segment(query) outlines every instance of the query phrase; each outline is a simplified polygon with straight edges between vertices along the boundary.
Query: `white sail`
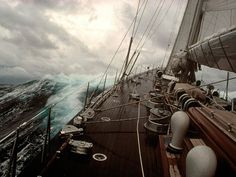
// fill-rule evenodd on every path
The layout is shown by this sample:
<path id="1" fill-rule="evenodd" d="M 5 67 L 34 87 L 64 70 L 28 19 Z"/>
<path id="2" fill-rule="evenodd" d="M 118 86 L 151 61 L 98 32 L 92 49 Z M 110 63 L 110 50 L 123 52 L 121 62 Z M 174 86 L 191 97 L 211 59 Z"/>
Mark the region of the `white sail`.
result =
<path id="1" fill-rule="evenodd" d="M 202 11 L 203 15 L 201 26 L 201 29 L 199 34 L 198 41 L 202 40 L 207 37 L 212 35 L 212 34 L 220 32 L 232 27 L 232 26 L 236 25 L 236 0 L 209 0 L 204 2 Z"/>
<path id="2" fill-rule="evenodd" d="M 179 53 L 180 50 L 186 50 L 189 45 L 193 44 L 194 40 L 195 40 L 194 37 L 196 33 L 197 27 L 199 21 L 200 11 L 201 13 L 202 0 L 189 0 L 187 4 L 186 8 L 178 34 L 176 38 L 174 46 L 167 65 L 166 67 L 166 71 L 164 71 L 168 74 L 172 74 L 171 69 L 172 63 L 176 53 Z"/>
<path id="3" fill-rule="evenodd" d="M 180 58 L 180 63 L 183 63 L 183 60 L 188 59 L 190 70 L 196 69 L 196 65 L 193 63 L 197 63 L 211 67 L 233 72 L 236 72 L 236 45 L 235 47 L 236 39 L 236 0 L 197 0 L 189 0 L 186 9 L 180 29 L 169 62 L 167 66 L 166 73 L 171 75 L 171 68 L 173 71 L 173 67 L 178 71 L 182 66 L 179 64 L 175 66 L 174 65 L 173 60 L 175 60 L 175 54 L 179 52 L 180 49 L 188 51 L 189 55 L 186 55 L 186 59 Z M 188 75 L 188 71 L 182 71 L 182 76 L 184 72 Z M 188 61 L 184 61 L 185 63 Z"/>
<path id="4" fill-rule="evenodd" d="M 236 1 L 234 0 L 209 0 L 205 1 L 205 11 L 218 11 L 231 10 L 236 8 Z"/>
<path id="5" fill-rule="evenodd" d="M 236 72 L 236 27 L 235 29 L 236 23 L 236 0 L 209 0 L 204 2 L 202 12 L 203 13 L 202 18 L 200 31 L 198 37 L 198 42 L 188 48 L 190 56 L 189 59 L 196 62 L 200 64 L 219 69 L 234 72 Z"/>

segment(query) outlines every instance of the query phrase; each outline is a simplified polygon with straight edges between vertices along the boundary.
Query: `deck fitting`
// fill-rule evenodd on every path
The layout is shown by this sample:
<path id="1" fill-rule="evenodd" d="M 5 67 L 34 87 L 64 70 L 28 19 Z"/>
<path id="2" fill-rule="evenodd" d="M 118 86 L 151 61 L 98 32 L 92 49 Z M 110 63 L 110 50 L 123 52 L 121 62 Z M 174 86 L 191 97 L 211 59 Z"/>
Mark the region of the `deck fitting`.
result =
<path id="1" fill-rule="evenodd" d="M 109 117 L 101 117 L 101 120 L 107 122 L 111 120 Z"/>
<path id="2" fill-rule="evenodd" d="M 97 153 L 93 154 L 93 159 L 97 161 L 105 161 L 107 158 L 107 156 L 101 153 Z"/>

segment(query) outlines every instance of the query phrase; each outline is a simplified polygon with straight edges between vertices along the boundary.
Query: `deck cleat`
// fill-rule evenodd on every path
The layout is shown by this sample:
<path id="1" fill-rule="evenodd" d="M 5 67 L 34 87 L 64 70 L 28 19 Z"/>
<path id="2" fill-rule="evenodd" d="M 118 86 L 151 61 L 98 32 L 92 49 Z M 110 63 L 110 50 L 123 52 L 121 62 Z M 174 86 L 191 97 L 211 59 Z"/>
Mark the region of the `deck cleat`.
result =
<path id="1" fill-rule="evenodd" d="M 95 113 L 93 109 L 89 108 L 87 109 L 81 114 L 79 115 L 85 119 L 83 120 L 92 119 L 95 115 Z"/>
<path id="2" fill-rule="evenodd" d="M 71 135 L 81 135 L 79 134 L 83 133 L 83 128 L 78 128 L 73 125 L 65 125 L 65 126 L 60 132 L 60 137 L 65 138 L 63 137 L 67 137 Z"/>
<path id="3" fill-rule="evenodd" d="M 81 127 L 83 122 L 83 118 L 80 116 L 78 116 L 74 118 L 73 121 L 73 125 L 75 125 L 77 127 Z"/>

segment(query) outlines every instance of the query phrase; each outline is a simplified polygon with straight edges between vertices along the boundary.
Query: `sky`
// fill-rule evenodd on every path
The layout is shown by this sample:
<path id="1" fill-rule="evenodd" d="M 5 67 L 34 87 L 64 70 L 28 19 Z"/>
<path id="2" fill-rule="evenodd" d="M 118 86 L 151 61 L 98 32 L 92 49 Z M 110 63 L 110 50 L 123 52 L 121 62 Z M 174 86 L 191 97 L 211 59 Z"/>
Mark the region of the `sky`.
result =
<path id="1" fill-rule="evenodd" d="M 62 73 L 66 75 L 76 74 L 91 75 L 97 75 L 104 72 L 124 35 L 129 27 L 135 16 L 139 0 L 2 0 L 0 6 L 0 83 L 19 83 L 35 79 L 39 79 L 47 75 L 56 75 Z M 154 24 L 151 33 L 144 35 L 145 42 L 137 65 L 160 65 L 165 55 L 168 56 L 179 26 L 186 4 L 186 0 L 149 0 L 148 2 L 134 40 L 131 53 L 133 52 L 142 36 L 157 6 L 161 9 L 158 17 Z M 127 53 L 129 41 L 132 33 L 132 27 L 110 67 L 109 74 L 114 75 L 116 71 L 120 69 Z M 144 0 L 140 0 L 140 7 L 145 7 Z M 141 10 L 139 16 L 141 15 Z"/>

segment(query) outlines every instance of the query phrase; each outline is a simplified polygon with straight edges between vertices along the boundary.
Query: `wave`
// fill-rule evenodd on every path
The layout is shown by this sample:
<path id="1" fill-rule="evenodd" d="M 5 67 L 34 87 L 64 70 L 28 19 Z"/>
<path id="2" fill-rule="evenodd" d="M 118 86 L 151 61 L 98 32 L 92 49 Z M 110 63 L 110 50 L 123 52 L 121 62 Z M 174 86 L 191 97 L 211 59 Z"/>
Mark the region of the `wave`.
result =
<path id="1" fill-rule="evenodd" d="M 51 105 L 53 105 L 51 114 L 52 120 L 51 125 L 52 123 L 52 135 L 54 135 L 59 132 L 62 127 L 67 123 L 77 114 L 82 110 L 86 93 L 87 85 L 89 81 L 90 85 L 90 92 L 95 89 L 96 89 L 99 82 L 102 75 L 95 76 L 89 75 L 77 75 L 73 74 L 69 75 L 61 74 L 60 75 L 52 76 L 47 76 L 43 79 L 49 79 L 57 83 L 60 83 L 66 85 L 55 94 L 49 97 L 46 106 Z M 106 88 L 111 86 L 112 85 L 114 81 L 114 77 L 113 76 L 109 76 L 106 81 Z M 100 83 L 99 89 L 101 90 L 103 86 L 103 82 L 101 85 Z"/>

